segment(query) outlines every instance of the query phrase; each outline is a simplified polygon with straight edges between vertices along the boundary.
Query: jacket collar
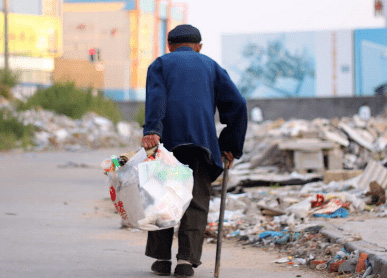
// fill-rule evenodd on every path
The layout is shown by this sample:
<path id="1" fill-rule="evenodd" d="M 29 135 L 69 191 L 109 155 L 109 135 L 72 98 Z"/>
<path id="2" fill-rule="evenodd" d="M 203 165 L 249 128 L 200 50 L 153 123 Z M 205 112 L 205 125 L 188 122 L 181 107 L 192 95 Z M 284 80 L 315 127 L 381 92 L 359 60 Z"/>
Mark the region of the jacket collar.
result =
<path id="1" fill-rule="evenodd" d="M 194 51 L 191 47 L 185 46 L 181 46 L 183 47 L 180 47 L 174 51 Z"/>

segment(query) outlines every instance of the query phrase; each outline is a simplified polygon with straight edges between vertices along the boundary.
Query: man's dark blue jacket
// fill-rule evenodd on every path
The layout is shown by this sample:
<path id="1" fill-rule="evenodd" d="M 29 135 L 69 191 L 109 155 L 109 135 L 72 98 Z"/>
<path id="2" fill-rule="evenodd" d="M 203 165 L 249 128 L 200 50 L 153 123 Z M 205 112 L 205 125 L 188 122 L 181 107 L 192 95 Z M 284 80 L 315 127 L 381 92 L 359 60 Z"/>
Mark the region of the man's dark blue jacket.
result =
<path id="1" fill-rule="evenodd" d="M 194 51 L 189 47 L 180 47 L 175 51 L 157 58 L 148 68 L 146 88 L 146 106 L 144 135 L 155 134 L 159 135 L 164 146 L 171 151 L 178 146 L 191 145 L 201 147 L 209 153 L 209 161 L 213 164 L 211 176 L 215 180 L 222 171 L 221 151 L 231 151 L 235 158 L 239 158 L 242 154 L 247 125 L 247 113 L 246 102 L 230 78 L 226 71 L 210 58 Z M 216 110 L 218 107 L 220 122 L 226 126 L 221 132 L 218 140 L 214 118 Z"/>

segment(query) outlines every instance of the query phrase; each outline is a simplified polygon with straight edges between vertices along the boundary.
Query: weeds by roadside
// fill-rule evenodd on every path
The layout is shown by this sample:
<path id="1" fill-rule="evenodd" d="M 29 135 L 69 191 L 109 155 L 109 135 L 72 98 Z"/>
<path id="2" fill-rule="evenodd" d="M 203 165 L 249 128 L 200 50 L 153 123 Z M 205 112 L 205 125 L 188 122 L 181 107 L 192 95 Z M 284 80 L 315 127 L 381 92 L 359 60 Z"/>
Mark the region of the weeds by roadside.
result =
<path id="1" fill-rule="evenodd" d="M 122 119 L 121 112 L 116 104 L 112 101 L 104 98 L 102 94 L 93 95 L 92 90 L 84 90 L 77 88 L 74 83 L 69 82 L 65 83 L 57 83 L 50 87 L 45 89 L 40 89 L 30 98 L 25 102 L 18 102 L 17 104 L 18 110 L 26 110 L 40 107 L 44 109 L 53 111 L 59 114 L 63 114 L 74 119 L 78 119 L 88 112 L 94 112 L 101 116 L 105 117 L 116 123 Z"/>
<path id="2" fill-rule="evenodd" d="M 11 90 L 14 86 L 16 86 L 19 80 L 19 75 L 9 70 L 4 69 L 0 69 L 0 96 L 1 96 L 7 99 L 13 99 L 13 96 Z"/>
<path id="3" fill-rule="evenodd" d="M 26 126 L 22 123 L 6 109 L 2 109 L 0 112 L 0 150 L 9 150 L 15 148 L 26 148 L 29 146 L 33 145 L 34 131 L 34 127 L 30 125 Z"/>
<path id="4" fill-rule="evenodd" d="M 144 125 L 145 121 L 145 106 L 146 105 L 142 104 L 138 106 L 133 117 L 133 118 L 140 126 Z"/>

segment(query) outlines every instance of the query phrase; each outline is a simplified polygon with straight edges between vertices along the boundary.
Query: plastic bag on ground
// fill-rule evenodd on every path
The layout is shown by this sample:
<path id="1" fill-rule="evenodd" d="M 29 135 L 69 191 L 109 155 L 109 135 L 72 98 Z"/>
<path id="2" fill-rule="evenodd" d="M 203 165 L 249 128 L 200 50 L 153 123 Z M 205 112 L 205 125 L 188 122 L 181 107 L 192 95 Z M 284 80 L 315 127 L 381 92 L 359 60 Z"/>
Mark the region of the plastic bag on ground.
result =
<path id="1" fill-rule="evenodd" d="M 145 151 L 143 148 L 123 166 L 112 172 L 107 172 L 109 179 L 110 192 L 113 203 L 126 225 L 143 230 L 159 230 L 173 227 L 179 224 L 182 217 L 189 205 L 192 198 L 193 180 L 192 170 L 188 166 L 181 163 L 167 150 L 160 143 L 155 159 L 148 159 Z"/>

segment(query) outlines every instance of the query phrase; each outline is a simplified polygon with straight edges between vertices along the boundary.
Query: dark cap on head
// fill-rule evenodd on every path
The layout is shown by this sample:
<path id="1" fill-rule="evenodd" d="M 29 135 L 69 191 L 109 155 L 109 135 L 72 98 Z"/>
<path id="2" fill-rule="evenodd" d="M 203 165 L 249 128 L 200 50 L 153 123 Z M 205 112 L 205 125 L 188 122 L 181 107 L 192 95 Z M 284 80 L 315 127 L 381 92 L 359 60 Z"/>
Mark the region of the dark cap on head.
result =
<path id="1" fill-rule="evenodd" d="M 201 41 L 201 35 L 198 29 L 192 26 L 187 24 L 182 24 L 184 25 L 179 25 L 169 32 L 168 37 L 168 42 L 172 44 L 175 43 L 200 43 Z"/>

